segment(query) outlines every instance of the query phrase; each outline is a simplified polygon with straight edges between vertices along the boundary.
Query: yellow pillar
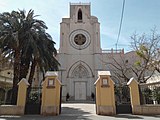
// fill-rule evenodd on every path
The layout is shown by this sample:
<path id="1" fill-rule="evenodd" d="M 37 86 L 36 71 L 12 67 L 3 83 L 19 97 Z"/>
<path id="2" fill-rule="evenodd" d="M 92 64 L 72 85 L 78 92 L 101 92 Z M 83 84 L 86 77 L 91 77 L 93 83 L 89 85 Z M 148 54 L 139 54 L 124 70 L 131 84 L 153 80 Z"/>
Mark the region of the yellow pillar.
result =
<path id="1" fill-rule="evenodd" d="M 136 109 L 139 109 L 140 103 L 139 91 L 138 82 L 133 78 L 131 78 L 127 84 L 128 86 L 129 84 L 130 91 L 130 95 L 132 108 L 132 112 L 134 115 L 136 110 L 137 111 Z"/>
<path id="2" fill-rule="evenodd" d="M 59 80 L 57 78 L 57 72 L 53 72 L 49 71 L 51 72 L 47 72 L 45 77 L 46 77 L 43 83 L 42 84 L 42 97 L 41 112 L 42 115 L 59 115 L 60 113 L 60 92 L 61 84 Z"/>
<path id="3" fill-rule="evenodd" d="M 26 102 L 27 88 L 29 85 L 28 81 L 24 78 L 18 83 L 18 92 L 17 101 L 17 105 L 19 108 L 20 110 L 21 108 L 21 113 L 18 114 L 24 114 L 25 106 Z"/>
<path id="4" fill-rule="evenodd" d="M 99 77 L 95 83 L 96 89 L 96 114 L 103 115 L 114 115 L 116 114 L 115 103 L 114 88 L 114 83 L 110 77 L 110 75 L 111 75 L 109 71 L 98 71 L 98 73 Z"/>
<path id="5" fill-rule="evenodd" d="M 17 102 L 17 106 L 25 106 L 26 102 L 27 86 L 28 88 L 29 84 L 28 82 L 24 77 L 18 84 L 19 88 L 18 86 L 18 95 Z"/>

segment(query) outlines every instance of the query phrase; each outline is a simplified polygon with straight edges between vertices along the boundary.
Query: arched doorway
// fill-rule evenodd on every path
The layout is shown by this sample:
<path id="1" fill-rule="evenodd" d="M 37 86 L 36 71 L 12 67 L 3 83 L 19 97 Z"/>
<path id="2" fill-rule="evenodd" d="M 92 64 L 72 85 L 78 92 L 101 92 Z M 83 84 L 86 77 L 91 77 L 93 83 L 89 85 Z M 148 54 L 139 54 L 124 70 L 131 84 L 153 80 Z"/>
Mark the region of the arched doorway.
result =
<path id="1" fill-rule="evenodd" d="M 72 75 L 74 79 L 74 88 L 75 94 L 74 92 L 75 96 L 74 94 L 75 98 L 75 100 L 86 100 L 87 94 L 86 95 L 87 91 L 87 88 L 86 90 L 87 86 L 87 82 L 88 72 L 85 67 L 81 64 L 79 64 L 74 70 L 72 74 Z"/>
<path id="2" fill-rule="evenodd" d="M 91 100 L 91 94 L 93 91 L 93 85 L 94 81 L 92 72 L 90 68 L 86 63 L 82 61 L 79 61 L 77 62 L 71 66 L 71 67 L 68 73 L 69 73 L 68 76 L 68 86 L 70 98 L 72 100 Z"/>

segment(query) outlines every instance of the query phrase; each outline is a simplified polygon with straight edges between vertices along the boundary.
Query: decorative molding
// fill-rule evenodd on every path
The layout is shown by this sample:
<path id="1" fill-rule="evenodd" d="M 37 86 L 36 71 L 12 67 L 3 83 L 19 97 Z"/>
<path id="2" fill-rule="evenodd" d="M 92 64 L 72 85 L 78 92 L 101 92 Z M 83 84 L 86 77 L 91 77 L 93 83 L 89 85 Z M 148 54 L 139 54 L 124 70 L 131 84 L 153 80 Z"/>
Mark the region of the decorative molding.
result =
<path id="1" fill-rule="evenodd" d="M 58 76 L 58 72 L 52 71 L 47 71 L 45 75 L 45 77 L 52 76 Z"/>
<path id="2" fill-rule="evenodd" d="M 72 65 L 69 69 L 68 72 L 67 76 L 68 78 L 72 78 L 72 74 L 73 72 L 77 67 L 78 66 L 81 64 L 82 66 L 83 64 L 83 67 L 87 70 L 88 74 L 88 79 L 90 77 L 94 77 L 92 70 L 88 64 L 83 61 L 79 60 L 81 61 L 78 61 L 73 64 Z"/>
<path id="3" fill-rule="evenodd" d="M 72 77 L 75 78 L 87 78 L 89 76 L 88 73 L 87 69 L 81 64 L 80 64 L 73 70 L 72 75 Z"/>
<path id="4" fill-rule="evenodd" d="M 81 29 L 77 29 L 79 30 L 76 30 L 72 32 L 71 33 L 69 38 L 71 46 L 76 49 L 80 50 L 84 49 L 89 46 L 90 42 L 91 42 L 90 38 L 90 34 L 86 31 Z M 86 40 L 84 44 L 80 45 L 79 45 L 75 43 L 75 39 L 76 35 L 79 35 L 77 34 L 81 34 L 85 36 Z"/>

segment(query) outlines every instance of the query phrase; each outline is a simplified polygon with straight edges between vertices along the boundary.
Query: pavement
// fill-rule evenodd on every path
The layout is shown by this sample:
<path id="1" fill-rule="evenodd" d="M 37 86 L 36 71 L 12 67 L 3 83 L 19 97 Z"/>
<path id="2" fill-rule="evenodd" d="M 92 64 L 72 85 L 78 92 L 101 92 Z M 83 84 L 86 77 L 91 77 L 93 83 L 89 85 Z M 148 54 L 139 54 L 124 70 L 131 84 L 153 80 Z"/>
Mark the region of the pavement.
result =
<path id="1" fill-rule="evenodd" d="M 0 120 L 126 120 L 130 119 L 143 120 L 141 119 L 148 120 L 160 120 L 160 115 L 154 116 L 145 116 L 137 115 L 125 114 L 121 114 L 113 116 L 106 116 L 96 115 L 95 108 L 95 104 L 91 103 L 66 103 L 62 104 L 62 110 L 60 115 L 58 116 L 49 116 L 33 115 L 15 116 L 0 116 Z"/>

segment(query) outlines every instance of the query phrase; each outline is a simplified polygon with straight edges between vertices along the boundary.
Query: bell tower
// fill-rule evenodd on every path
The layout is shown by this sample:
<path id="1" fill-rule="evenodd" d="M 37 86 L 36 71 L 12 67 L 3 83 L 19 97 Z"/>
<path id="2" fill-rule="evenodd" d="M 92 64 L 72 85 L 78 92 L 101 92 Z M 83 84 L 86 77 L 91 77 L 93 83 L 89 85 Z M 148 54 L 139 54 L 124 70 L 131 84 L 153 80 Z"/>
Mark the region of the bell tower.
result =
<path id="1" fill-rule="evenodd" d="M 71 100 L 87 100 L 91 99 L 91 94 L 94 93 L 94 83 L 97 78 L 97 71 L 102 68 L 101 67 L 100 59 L 98 59 L 102 56 L 100 55 L 101 51 L 100 42 L 100 23 L 98 22 L 98 18 L 94 16 L 91 16 L 91 9 L 90 11 L 91 4 L 89 3 L 70 3 L 70 17 L 68 18 L 62 18 L 62 22 L 60 24 L 60 46 L 59 50 L 58 59 L 61 65 L 60 68 L 59 74 L 59 78 L 62 82 L 63 86 L 62 91 L 62 96 L 65 97 L 68 93 L 69 95 Z"/>

